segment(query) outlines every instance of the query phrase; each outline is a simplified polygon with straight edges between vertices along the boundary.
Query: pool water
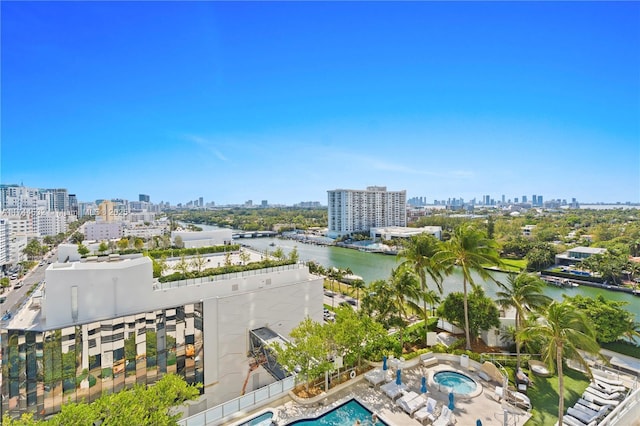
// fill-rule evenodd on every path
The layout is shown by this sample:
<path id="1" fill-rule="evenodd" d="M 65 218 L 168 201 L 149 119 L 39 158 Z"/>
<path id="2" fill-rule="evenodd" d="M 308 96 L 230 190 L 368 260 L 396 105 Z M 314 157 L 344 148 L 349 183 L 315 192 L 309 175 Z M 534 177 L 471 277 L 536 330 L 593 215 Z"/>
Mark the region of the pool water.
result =
<path id="1" fill-rule="evenodd" d="M 477 389 L 477 385 L 474 380 L 460 373 L 449 371 L 434 373 L 433 380 L 442 386 L 445 386 L 452 389 L 453 392 L 457 394 L 470 394 Z"/>
<path id="2" fill-rule="evenodd" d="M 317 426 L 321 425 L 330 426 L 353 426 L 359 419 L 361 426 L 389 426 L 385 422 L 379 419 L 374 423 L 372 417 L 373 413 L 366 408 L 355 399 L 352 399 L 315 419 L 305 420 L 299 420 L 289 424 L 291 425 L 304 426 Z"/>
<path id="3" fill-rule="evenodd" d="M 269 426 L 272 424 L 273 412 L 268 411 L 243 423 L 238 426 Z"/>

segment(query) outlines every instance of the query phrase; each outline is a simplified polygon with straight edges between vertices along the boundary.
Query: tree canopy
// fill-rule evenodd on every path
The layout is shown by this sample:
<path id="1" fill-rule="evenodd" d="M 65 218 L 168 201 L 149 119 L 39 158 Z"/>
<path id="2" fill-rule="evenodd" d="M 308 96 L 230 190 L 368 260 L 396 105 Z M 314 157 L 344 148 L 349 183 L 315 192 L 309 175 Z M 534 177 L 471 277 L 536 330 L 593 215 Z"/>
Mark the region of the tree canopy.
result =
<path id="1" fill-rule="evenodd" d="M 594 329 L 596 338 L 599 343 L 607 343 L 616 341 L 624 337 L 630 337 L 635 334 L 637 325 L 635 322 L 634 315 L 623 308 L 628 302 L 621 301 L 609 300 L 600 295 L 595 298 L 586 297 L 579 295 L 572 297 L 565 297 L 566 301 L 570 303 L 574 306 L 590 319 Z"/>
<path id="2" fill-rule="evenodd" d="M 492 299 L 486 296 L 483 289 L 475 285 L 468 296 L 469 329 L 470 339 L 476 339 L 480 331 L 484 331 L 496 327 L 500 327 L 500 316 L 498 308 Z M 438 315 L 457 326 L 464 328 L 465 323 L 464 304 L 464 294 L 460 292 L 452 292 L 443 301 L 438 308 Z"/>
<path id="3" fill-rule="evenodd" d="M 61 425 L 59 426 L 100 424 L 104 426 L 115 426 L 127 424 L 134 425 L 146 425 L 163 426 L 176 425 L 182 414 L 173 414 L 170 409 L 187 401 L 197 399 L 200 393 L 198 385 L 189 385 L 180 377 L 174 374 L 168 374 L 151 386 L 136 384 L 132 389 L 110 394 L 105 394 L 91 404 L 71 402 L 63 405 L 60 413 L 49 420 L 35 421 L 32 413 L 24 414 L 20 419 L 15 419 L 5 416 L 2 423 L 7 426 L 29 426 L 42 424 Z"/>

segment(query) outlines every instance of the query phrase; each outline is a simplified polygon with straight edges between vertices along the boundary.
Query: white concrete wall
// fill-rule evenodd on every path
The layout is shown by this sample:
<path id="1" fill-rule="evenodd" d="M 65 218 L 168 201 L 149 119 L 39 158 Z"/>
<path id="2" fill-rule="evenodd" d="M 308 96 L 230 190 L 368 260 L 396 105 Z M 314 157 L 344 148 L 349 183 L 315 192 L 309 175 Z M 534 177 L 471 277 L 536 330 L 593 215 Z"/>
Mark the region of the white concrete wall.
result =
<path id="1" fill-rule="evenodd" d="M 249 369 L 246 357 L 249 351 L 249 331 L 261 327 L 268 327 L 281 335 L 286 336 L 307 316 L 318 322 L 322 322 L 323 309 L 322 302 L 323 298 L 322 279 L 316 279 L 311 281 L 297 282 L 281 286 L 266 286 L 258 291 L 204 300 L 205 331 L 205 383 L 214 385 L 206 390 L 209 407 L 239 396 L 248 373 Z M 210 333 L 208 325 L 216 324 L 215 334 Z M 253 380 L 249 380 L 246 391 L 252 391 Z"/>
<path id="2" fill-rule="evenodd" d="M 43 302 L 43 312 L 46 316 L 46 328 L 56 328 L 69 325 L 74 323 L 71 314 L 71 287 L 78 286 L 78 323 L 95 321 L 190 303 L 213 298 L 229 298 L 238 297 L 246 293 L 250 295 L 250 302 L 236 309 L 243 310 L 248 309 L 259 322 L 271 315 L 265 315 L 261 304 L 273 305 L 269 299 L 258 301 L 257 297 L 266 297 L 273 289 L 281 287 L 290 288 L 280 291 L 279 297 L 286 301 L 291 298 L 295 301 L 293 306 L 285 306 L 290 311 L 317 314 L 317 320 L 322 320 L 322 279 L 309 274 L 307 266 L 301 265 L 292 266 L 293 269 L 267 273 L 266 271 L 252 271 L 253 275 L 161 290 L 153 290 L 152 265 L 151 260 L 146 257 L 110 262 L 77 262 L 62 264 L 58 263 L 50 265 L 46 271 L 45 298 Z M 298 294 L 295 286 L 310 284 L 315 289 L 313 293 Z M 289 325 L 283 320 L 278 320 L 286 330 Z M 276 305 L 279 310 L 284 306 Z M 280 317 L 283 312 L 276 312 Z"/>
<path id="3" fill-rule="evenodd" d="M 59 244 L 57 251 L 57 262 L 65 262 L 67 259 L 72 262 L 80 261 L 81 256 L 78 252 L 78 244 Z"/>

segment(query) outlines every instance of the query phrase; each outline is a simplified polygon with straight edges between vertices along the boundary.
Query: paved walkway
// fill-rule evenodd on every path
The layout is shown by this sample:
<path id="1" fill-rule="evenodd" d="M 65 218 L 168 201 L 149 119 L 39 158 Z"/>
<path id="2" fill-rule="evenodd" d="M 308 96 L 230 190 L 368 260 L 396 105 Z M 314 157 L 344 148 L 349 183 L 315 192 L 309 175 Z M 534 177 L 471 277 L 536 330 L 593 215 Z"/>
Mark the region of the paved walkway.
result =
<path id="1" fill-rule="evenodd" d="M 305 418 L 313 418 L 342 404 L 350 399 L 355 398 L 381 419 L 390 425 L 408 426 L 421 424 L 409 416 L 377 387 L 372 387 L 365 379 L 360 381 L 324 399 L 321 404 L 306 406 L 291 401 L 273 409 L 277 414 L 276 420 L 278 425 L 285 425 L 293 421 Z M 511 426 L 521 426 L 530 418 L 530 413 L 502 403 L 497 400 L 494 395 L 494 387 L 483 382 L 483 391 L 479 396 L 466 400 L 459 398 L 455 400 L 454 421 L 457 425 L 476 425 L 476 420 L 481 420 L 484 426 L 490 425 L 499 426 L 504 425 L 505 410 L 507 410 L 508 420 L 507 424 Z M 419 393 L 422 375 L 426 377 L 429 371 L 453 370 L 462 372 L 473 376 L 473 374 L 446 363 L 441 363 L 430 368 L 416 367 L 403 370 L 403 382 L 407 384 L 409 389 Z M 429 395 L 438 401 L 438 411 L 444 405 L 448 404 L 448 394 L 435 389 L 429 388 Z M 369 419 L 361 419 L 363 425 L 371 424 Z"/>

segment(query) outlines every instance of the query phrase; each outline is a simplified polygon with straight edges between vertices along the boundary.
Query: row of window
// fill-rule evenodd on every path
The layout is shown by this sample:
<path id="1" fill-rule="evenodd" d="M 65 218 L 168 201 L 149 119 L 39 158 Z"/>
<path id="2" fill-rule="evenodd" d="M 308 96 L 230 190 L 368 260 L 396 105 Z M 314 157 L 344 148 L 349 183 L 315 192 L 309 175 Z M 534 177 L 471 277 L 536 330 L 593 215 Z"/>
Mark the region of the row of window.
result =
<path id="1" fill-rule="evenodd" d="M 39 417 L 58 412 L 63 402 L 72 401 L 93 401 L 105 393 L 117 392 L 138 383 L 150 385 L 168 373 L 178 373 L 190 383 L 204 383 L 204 364 L 202 302 L 182 306 L 43 332 L 19 330 L 6 330 L 2 337 L 3 372 L 2 389 L 3 412 L 15 417 L 25 411 L 33 411 Z"/>

